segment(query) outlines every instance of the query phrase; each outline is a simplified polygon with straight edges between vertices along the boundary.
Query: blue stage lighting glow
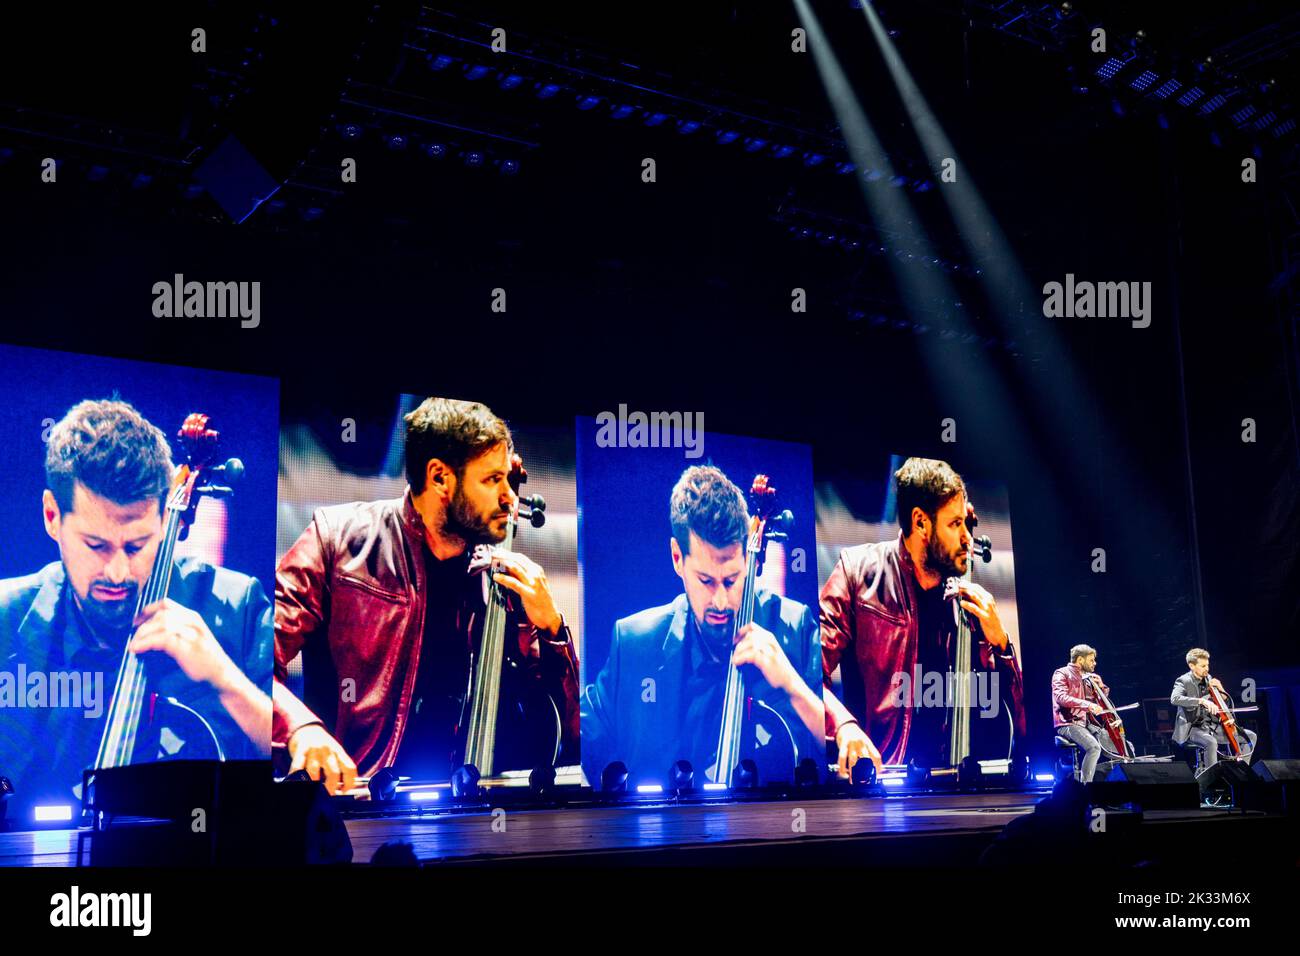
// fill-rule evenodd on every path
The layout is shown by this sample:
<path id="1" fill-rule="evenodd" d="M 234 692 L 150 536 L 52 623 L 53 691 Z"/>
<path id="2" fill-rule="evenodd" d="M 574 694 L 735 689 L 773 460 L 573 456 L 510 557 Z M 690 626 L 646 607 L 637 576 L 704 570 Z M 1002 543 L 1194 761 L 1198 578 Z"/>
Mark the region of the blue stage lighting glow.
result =
<path id="1" fill-rule="evenodd" d="M 636 787 L 638 793 L 661 793 L 664 787 L 660 784 L 641 784 Z"/>
<path id="2" fill-rule="evenodd" d="M 882 777 L 880 782 L 883 786 L 890 787 L 898 787 L 906 784 L 907 779 L 905 774 L 899 774 L 895 775 L 887 775 Z"/>
<path id="3" fill-rule="evenodd" d="M 34 820 L 42 822 L 71 821 L 73 816 L 73 809 L 71 805 L 39 805 L 34 808 Z"/>
<path id="4" fill-rule="evenodd" d="M 624 119 L 630 116 L 635 112 L 636 108 L 629 105 L 617 105 L 611 111 L 611 118 L 616 119 Z"/>
<path id="5" fill-rule="evenodd" d="M 703 790 L 710 791 L 724 791 L 728 789 L 726 784 L 718 783 L 705 783 L 702 788 Z"/>
<path id="6" fill-rule="evenodd" d="M 1193 104 L 1205 94 L 1199 87 L 1193 86 L 1186 91 L 1177 100 L 1178 104 L 1185 107 Z"/>
<path id="7" fill-rule="evenodd" d="M 478 151 L 469 151 L 464 154 L 464 163 L 468 166 L 474 167 L 481 166 L 484 160 L 484 155 Z"/>
<path id="8" fill-rule="evenodd" d="M 1239 125 L 1243 124 L 1255 114 L 1256 110 L 1254 104 L 1250 104 L 1232 115 L 1232 121 Z"/>
<path id="9" fill-rule="evenodd" d="M 500 161 L 499 170 L 503 175 L 514 175 L 518 173 L 520 168 L 520 164 L 517 160 L 509 159 Z"/>
<path id="10" fill-rule="evenodd" d="M 750 137 L 745 140 L 744 147 L 747 152 L 757 152 L 763 150 L 767 145 L 767 140 L 757 137 Z"/>
<path id="11" fill-rule="evenodd" d="M 1277 118 L 1275 112 L 1270 110 L 1259 117 L 1253 125 L 1256 130 L 1261 130 L 1275 122 Z"/>
<path id="12" fill-rule="evenodd" d="M 1150 87 L 1158 77 L 1158 74 L 1150 70 L 1145 70 L 1135 78 L 1130 85 L 1134 90 L 1143 91 Z"/>
<path id="13" fill-rule="evenodd" d="M 1182 85 L 1179 80 L 1171 78 L 1163 83 L 1154 91 L 1154 95 L 1160 99 L 1166 99 L 1181 89 Z"/>
<path id="14" fill-rule="evenodd" d="M 524 78 L 516 74 L 507 74 L 500 77 L 499 82 L 500 89 L 507 90 L 514 89 L 521 85 Z"/>
<path id="15" fill-rule="evenodd" d="M 440 800 L 440 793 L 437 791 L 414 791 L 409 793 L 409 799 L 413 802 L 428 802 Z"/>
<path id="16" fill-rule="evenodd" d="M 1297 125 L 1296 118 L 1290 118 L 1277 125 L 1272 131 L 1275 137 L 1279 138 L 1295 130 Z"/>
<path id="17" fill-rule="evenodd" d="M 456 62 L 454 58 L 440 54 L 429 61 L 430 69 L 437 71 L 445 70 Z"/>
<path id="18" fill-rule="evenodd" d="M 856 168 L 855 164 L 851 162 L 842 162 L 837 162 L 835 167 L 837 172 L 843 175 L 851 174 Z"/>
<path id="19" fill-rule="evenodd" d="M 1049 773 L 1036 773 L 1034 779 L 1038 782 L 1051 782 L 1055 779 L 1053 774 Z"/>
<path id="20" fill-rule="evenodd" d="M 472 81 L 476 81 L 484 78 L 492 73 L 492 68 L 484 65 L 474 65 L 467 68 L 465 74 L 466 79 Z"/>
<path id="21" fill-rule="evenodd" d="M 406 137 L 400 134 L 393 134 L 386 137 L 386 144 L 390 150 L 401 150 L 405 148 L 407 144 Z"/>
<path id="22" fill-rule="evenodd" d="M 773 146 L 773 153 L 776 158 L 786 158 L 794 153 L 794 147 L 782 144 Z"/>
<path id="23" fill-rule="evenodd" d="M 701 126 L 700 122 L 693 120 L 680 120 L 676 123 L 678 132 L 684 135 L 689 135 L 699 130 Z"/>
<path id="24" fill-rule="evenodd" d="M 593 109 L 601 104 L 602 98 L 598 96 L 591 95 L 587 95 L 578 98 L 576 102 L 577 108 L 585 111 Z"/>
<path id="25" fill-rule="evenodd" d="M 890 184 L 896 188 L 900 188 L 908 184 L 909 180 L 906 176 L 896 175 L 891 179 Z"/>
<path id="26" fill-rule="evenodd" d="M 90 181 L 95 182 L 103 181 L 108 176 L 108 168 L 101 165 L 92 165 L 87 172 L 87 177 Z"/>
<path id="27" fill-rule="evenodd" d="M 354 140 L 360 137 L 362 132 L 361 127 L 355 124 L 345 124 L 339 128 L 340 135 L 345 139 L 350 140 Z"/>
<path id="28" fill-rule="evenodd" d="M 803 161 L 805 165 L 811 167 L 819 165 L 827 159 L 826 155 L 815 152 L 808 152 L 804 154 Z"/>
<path id="29" fill-rule="evenodd" d="M 732 130 L 718 130 L 716 134 L 716 139 L 719 144 L 724 145 L 732 143 L 739 138 L 739 133 Z"/>
<path id="30" fill-rule="evenodd" d="M 645 125 L 651 127 L 658 126 L 665 122 L 668 118 L 667 114 L 660 112 L 653 112 L 647 114 L 643 121 Z"/>
<path id="31" fill-rule="evenodd" d="M 1207 115 L 1213 112 L 1223 105 L 1226 101 L 1226 97 L 1222 94 L 1216 93 L 1202 104 L 1199 110 L 1202 115 Z"/>
<path id="32" fill-rule="evenodd" d="M 432 159 L 441 159 L 446 155 L 447 147 L 441 143 L 426 143 L 423 148 L 425 155 Z"/>
<path id="33" fill-rule="evenodd" d="M 539 99 L 547 99 L 553 97 L 560 92 L 561 87 L 558 84 L 548 83 L 546 84 L 538 84 L 536 88 L 536 94 Z"/>
<path id="34" fill-rule="evenodd" d="M 1099 66 L 1096 71 L 1096 75 L 1104 80 L 1108 80 L 1114 77 L 1124 66 L 1125 62 L 1115 57 L 1110 57 Z"/>

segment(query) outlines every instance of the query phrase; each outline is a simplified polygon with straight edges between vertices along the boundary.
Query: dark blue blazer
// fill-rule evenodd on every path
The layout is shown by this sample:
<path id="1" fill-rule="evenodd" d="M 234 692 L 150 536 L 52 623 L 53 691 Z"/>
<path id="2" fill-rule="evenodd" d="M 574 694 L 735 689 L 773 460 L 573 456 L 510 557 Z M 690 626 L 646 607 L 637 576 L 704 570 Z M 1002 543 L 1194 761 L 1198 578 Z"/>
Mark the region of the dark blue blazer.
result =
<path id="1" fill-rule="evenodd" d="M 200 615 L 229 656 L 258 687 L 270 695 L 274 630 L 272 605 L 258 579 L 191 558 L 177 560 L 167 596 Z M 15 676 L 21 663 L 28 674 L 70 669 L 62 659 L 66 630 L 77 626 L 70 616 L 63 564 L 59 560 L 30 575 L 0 580 L 0 671 Z M 50 736 L 74 718 L 66 708 L 0 708 L 0 773 L 12 778 L 19 798 L 25 789 L 50 782 L 41 780 L 51 748 Z M 211 724 L 228 759 L 258 759 L 264 756 L 221 706 L 216 691 L 190 681 L 173 661 L 162 654 L 149 654 L 149 690 L 175 698 L 196 710 Z M 105 714 L 113 691 L 113 675 L 106 675 L 101 705 Z M 86 767 L 94 762 L 97 737 L 85 759 Z"/>
<path id="2" fill-rule="evenodd" d="M 683 699 L 683 680 L 689 660 L 687 637 L 689 606 L 684 592 L 669 604 L 640 612 L 615 622 L 608 660 L 593 683 L 586 687 L 581 699 L 581 758 L 589 784 L 598 789 L 603 768 L 614 759 L 625 762 L 633 779 L 663 783 L 674 761 L 690 756 L 682 752 L 690 735 L 682 725 L 689 702 Z M 821 678 L 820 622 L 808 606 L 766 591 L 757 592 L 753 621 L 774 634 L 790 661 L 812 691 L 820 696 Z M 825 738 L 811 734 L 794 711 L 785 692 L 772 688 L 755 667 L 745 666 L 747 691 L 780 713 L 792 732 L 800 759 L 810 755 L 821 765 L 825 763 Z M 703 781 L 704 766 L 694 765 L 697 781 Z M 647 679 L 653 680 L 653 696 L 647 692 Z"/>

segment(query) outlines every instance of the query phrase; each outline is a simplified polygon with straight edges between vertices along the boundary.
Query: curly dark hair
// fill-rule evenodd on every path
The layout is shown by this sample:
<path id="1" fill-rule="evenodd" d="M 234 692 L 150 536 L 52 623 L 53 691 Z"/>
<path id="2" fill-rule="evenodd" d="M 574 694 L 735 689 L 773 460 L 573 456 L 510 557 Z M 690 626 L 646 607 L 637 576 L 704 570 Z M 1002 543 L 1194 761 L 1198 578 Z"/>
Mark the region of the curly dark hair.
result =
<path id="1" fill-rule="evenodd" d="M 484 404 L 453 399 L 430 397 L 405 416 L 406 430 L 405 468 L 412 494 L 420 494 L 425 488 L 428 462 L 436 458 L 452 468 L 459 480 L 467 463 L 502 441 L 512 448 L 512 437 L 507 425 Z"/>
<path id="2" fill-rule="evenodd" d="M 677 541 L 683 555 L 689 553 L 689 535 L 692 530 L 701 539 L 716 547 L 723 547 L 747 540 L 749 516 L 744 494 L 719 468 L 710 465 L 687 467 L 673 488 L 670 501 L 670 522 L 673 536 Z"/>
<path id="3" fill-rule="evenodd" d="M 75 485 L 79 483 L 92 492 L 117 504 L 129 504 L 152 498 L 157 499 L 161 510 L 167 498 L 174 469 L 169 445 L 163 432 L 147 420 L 130 404 L 113 398 L 102 400 L 86 400 L 74 405 L 52 429 L 47 443 L 45 464 L 46 482 L 62 513 L 72 513 Z"/>
<path id="4" fill-rule="evenodd" d="M 938 511 L 955 495 L 965 493 L 965 486 L 962 479 L 946 461 L 922 458 L 908 458 L 894 474 L 897 490 L 897 520 L 905 536 L 912 532 L 912 510 L 919 506 L 933 521 Z"/>

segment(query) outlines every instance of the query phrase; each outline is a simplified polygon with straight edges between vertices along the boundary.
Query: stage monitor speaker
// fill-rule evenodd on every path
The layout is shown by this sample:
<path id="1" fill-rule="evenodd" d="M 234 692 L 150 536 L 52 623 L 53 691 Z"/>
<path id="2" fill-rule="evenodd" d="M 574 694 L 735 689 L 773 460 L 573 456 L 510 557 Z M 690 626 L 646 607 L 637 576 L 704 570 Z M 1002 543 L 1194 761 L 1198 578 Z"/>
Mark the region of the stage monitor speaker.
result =
<path id="1" fill-rule="evenodd" d="M 1105 780 L 1090 785 L 1089 798 L 1091 803 L 1113 806 L 1129 803 L 1139 804 L 1143 810 L 1170 809 L 1194 809 L 1200 806 L 1200 791 L 1193 771 L 1183 762 L 1117 762 L 1112 764 Z"/>
<path id="2" fill-rule="evenodd" d="M 350 862 L 352 850 L 346 828 L 320 783 L 272 783 L 270 761 L 166 761 L 88 772 L 90 783 L 88 806 L 97 820 L 97 828 L 78 834 L 78 861 L 87 861 L 82 842 L 89 844 L 89 864 L 95 866 L 151 865 L 157 866 L 258 865 Z"/>
<path id="3" fill-rule="evenodd" d="M 1258 790 L 1259 798 L 1257 802 L 1258 808 L 1269 811 L 1287 813 L 1295 813 L 1300 810 L 1300 759 L 1264 759 L 1256 762 L 1253 767 L 1254 772 L 1260 783 Z"/>
<path id="4" fill-rule="evenodd" d="M 1254 765 L 1254 771 L 1257 776 L 1268 783 L 1295 783 L 1300 782 L 1300 759 L 1266 759 L 1257 761 Z"/>

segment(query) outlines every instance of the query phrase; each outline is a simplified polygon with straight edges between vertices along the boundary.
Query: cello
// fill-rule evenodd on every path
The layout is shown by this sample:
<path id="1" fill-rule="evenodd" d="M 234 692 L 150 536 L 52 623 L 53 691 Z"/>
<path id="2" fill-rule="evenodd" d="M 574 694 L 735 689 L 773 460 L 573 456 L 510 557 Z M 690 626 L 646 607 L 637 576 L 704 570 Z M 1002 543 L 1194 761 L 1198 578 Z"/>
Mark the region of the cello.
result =
<path id="1" fill-rule="evenodd" d="M 1011 761 L 1014 742 L 1014 724 L 1011 712 L 1000 695 L 996 702 L 996 712 L 989 718 L 972 723 L 972 688 L 978 673 L 974 666 L 975 649 L 969 614 L 961 605 L 963 586 L 973 580 L 973 559 L 960 577 L 949 577 L 944 584 L 943 599 L 953 602 L 956 625 L 952 672 L 953 686 L 947 717 L 949 730 L 947 772 L 957 771 L 959 783 L 977 776 L 973 761 Z M 993 557 L 991 539 L 986 535 L 972 536 L 972 557 L 980 557 L 984 563 L 990 563 Z M 967 527 L 972 533 L 980 520 L 971 508 L 966 519 Z"/>
<path id="2" fill-rule="evenodd" d="M 1117 757 L 1127 759 L 1135 756 L 1135 749 L 1127 737 L 1119 711 L 1136 708 L 1137 704 L 1128 705 L 1123 708 L 1116 708 L 1107 695 L 1101 681 L 1097 675 L 1089 673 L 1083 675 L 1084 686 L 1088 689 L 1095 702 L 1103 708 L 1100 715 L 1088 714 L 1086 719 L 1097 724 L 1104 730 L 1106 735 L 1101 741 L 1105 750 Z M 1110 747 L 1106 747 L 1106 742 L 1110 742 Z"/>
<path id="3" fill-rule="evenodd" d="M 723 703 L 723 713 L 714 761 L 706 774 L 713 783 L 730 786 L 742 762 L 751 760 L 759 779 L 786 779 L 798 761 L 798 750 L 789 727 L 779 713 L 764 702 L 747 694 L 741 667 L 733 664 L 728 667 Z M 750 515 L 746 551 L 746 569 L 740 609 L 733 620 L 732 645 L 738 632 L 753 621 L 758 577 L 762 572 L 768 541 L 785 541 L 794 518 L 789 510 L 776 511 L 777 493 L 765 474 L 754 477 L 749 496 Z"/>
<path id="4" fill-rule="evenodd" d="M 1207 671 L 1206 676 L 1208 695 L 1217 708 L 1217 715 L 1226 737 L 1232 757 L 1240 758 L 1242 754 L 1235 717 L 1232 709 L 1225 701 L 1215 684 L 1215 680 Z"/>
<path id="5" fill-rule="evenodd" d="M 225 760 L 218 736 L 199 713 L 176 699 L 149 692 L 146 666 L 141 657 L 131 652 L 129 638 L 123 652 L 93 770 L 172 758 Z M 175 469 L 166 502 L 163 533 L 149 575 L 137 598 L 136 612 L 167 597 L 174 565 L 176 542 L 186 539 L 202 495 L 229 496 L 234 490 L 227 485 L 211 484 L 209 477 L 223 477 L 232 484 L 243 475 L 243 463 L 234 457 L 219 465 L 213 464 L 220 436 L 204 413 L 187 415 L 177 435 L 186 460 Z"/>
<path id="6" fill-rule="evenodd" d="M 477 655 L 470 667 L 469 711 L 465 737 L 463 765 L 473 768 L 476 777 L 487 777 L 506 769 L 531 769 L 554 766 L 559 756 L 562 734 L 560 711 L 552 697 L 529 681 L 522 665 L 508 651 L 506 639 L 510 593 L 488 573 L 484 578 L 486 609 Z M 513 454 L 509 481 L 516 494 L 509 516 L 503 541 L 498 545 L 477 545 L 469 566 L 470 573 L 490 571 L 497 550 L 510 551 L 520 518 L 526 519 L 534 528 L 544 525 L 546 503 L 540 495 L 518 496 L 518 487 L 528 479 L 520 455 Z"/>

